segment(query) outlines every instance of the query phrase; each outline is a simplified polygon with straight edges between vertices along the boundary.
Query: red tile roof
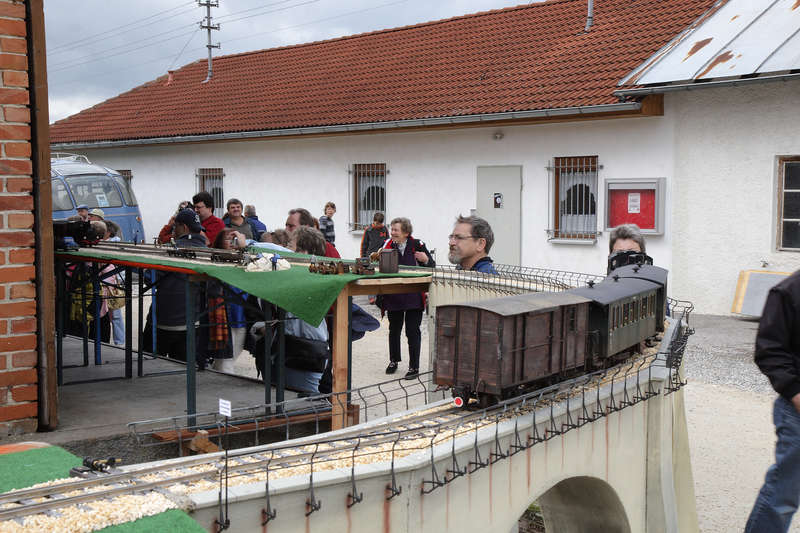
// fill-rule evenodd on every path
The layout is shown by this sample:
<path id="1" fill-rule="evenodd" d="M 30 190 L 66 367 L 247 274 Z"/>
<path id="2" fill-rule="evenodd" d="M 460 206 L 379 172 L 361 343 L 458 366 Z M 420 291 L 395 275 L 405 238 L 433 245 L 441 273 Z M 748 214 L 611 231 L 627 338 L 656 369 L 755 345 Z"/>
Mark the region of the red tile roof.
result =
<path id="1" fill-rule="evenodd" d="M 319 42 L 214 58 L 214 78 L 203 85 L 208 65 L 204 59 L 175 70 L 173 82 L 161 77 L 53 124 L 50 131 L 52 143 L 109 141 L 363 123 L 608 104 L 619 101 L 612 94 L 621 79 L 711 7 L 716 0 L 597 0 L 593 28 L 584 34 L 587 0 L 551 0 L 538 3 Z"/>

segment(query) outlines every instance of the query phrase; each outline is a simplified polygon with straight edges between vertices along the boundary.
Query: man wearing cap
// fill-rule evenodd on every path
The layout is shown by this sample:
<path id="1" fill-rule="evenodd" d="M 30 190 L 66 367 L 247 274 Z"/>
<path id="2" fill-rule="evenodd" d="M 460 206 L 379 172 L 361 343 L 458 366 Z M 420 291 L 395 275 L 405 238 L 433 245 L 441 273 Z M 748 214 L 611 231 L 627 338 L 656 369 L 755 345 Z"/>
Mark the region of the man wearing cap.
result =
<path id="1" fill-rule="evenodd" d="M 156 297 L 157 319 L 157 343 L 158 353 L 186 362 L 186 275 L 169 272 L 158 271 L 158 276 Z M 191 209 L 183 209 L 175 216 L 174 237 L 176 245 L 181 248 L 206 248 L 202 227 L 198 214 Z M 205 365 L 205 356 L 207 349 L 207 338 L 201 336 L 199 328 L 195 328 L 196 342 L 196 361 L 202 369 Z M 205 307 L 205 294 L 196 294 L 195 316 L 199 316 Z M 151 342 L 152 336 L 145 335 L 145 339 Z M 152 349 L 150 345 L 145 349 Z"/>
<path id="2" fill-rule="evenodd" d="M 104 211 L 98 208 L 94 208 L 88 212 L 88 217 L 89 221 L 105 221 L 105 215 Z"/>
<path id="3" fill-rule="evenodd" d="M 88 205 L 84 204 L 82 204 L 77 206 L 77 215 L 84 221 L 89 221 L 89 210 Z"/>

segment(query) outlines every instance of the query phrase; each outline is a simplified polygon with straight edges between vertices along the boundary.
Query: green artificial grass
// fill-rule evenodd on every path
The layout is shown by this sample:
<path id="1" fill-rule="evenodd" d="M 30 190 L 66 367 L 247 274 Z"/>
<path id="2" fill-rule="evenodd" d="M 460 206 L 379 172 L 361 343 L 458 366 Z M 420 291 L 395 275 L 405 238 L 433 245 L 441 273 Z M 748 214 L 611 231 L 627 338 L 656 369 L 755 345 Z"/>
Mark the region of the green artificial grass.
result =
<path id="1" fill-rule="evenodd" d="M 72 467 L 82 465 L 82 459 L 56 446 L 32 449 L 0 456 L 0 493 L 28 487 L 35 484 L 61 478 L 69 477 L 69 471 Z M 181 510 L 172 509 L 159 514 L 139 519 L 135 521 L 108 527 L 100 530 L 107 533 L 141 533 L 184 532 L 189 533 L 206 531 L 200 525 Z"/>
<path id="2" fill-rule="evenodd" d="M 167 532 L 174 533 L 204 533 L 206 530 L 184 512 L 180 510 L 172 509 L 159 514 L 139 519 L 135 521 L 107 527 L 99 531 L 105 533 L 163 533 Z"/>
<path id="3" fill-rule="evenodd" d="M 28 487 L 35 484 L 61 478 L 69 477 L 69 471 L 72 467 L 82 465 L 81 459 L 59 447 L 52 446 L 42 448 L 32 449 L 10 454 L 0 455 L 0 492 L 6 492 L 12 490 Z"/>

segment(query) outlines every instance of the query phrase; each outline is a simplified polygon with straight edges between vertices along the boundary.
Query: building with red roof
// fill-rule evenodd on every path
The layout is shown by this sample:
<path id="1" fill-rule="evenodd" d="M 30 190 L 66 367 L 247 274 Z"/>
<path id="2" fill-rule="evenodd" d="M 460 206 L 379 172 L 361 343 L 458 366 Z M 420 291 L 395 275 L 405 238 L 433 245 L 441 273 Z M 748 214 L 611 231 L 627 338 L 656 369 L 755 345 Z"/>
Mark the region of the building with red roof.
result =
<path id="1" fill-rule="evenodd" d="M 702 227 L 702 206 L 717 208 L 737 194 L 737 188 L 713 195 L 720 183 L 695 174 L 696 162 L 712 160 L 734 169 L 742 151 L 696 152 L 712 134 L 704 127 L 730 111 L 718 94 L 727 94 L 751 110 L 749 91 L 767 91 L 778 110 L 794 97 L 798 83 L 788 78 L 783 85 L 756 83 L 743 90 L 709 85 L 706 91 L 677 90 L 679 65 L 702 63 L 681 83 L 691 90 L 727 78 L 727 50 L 696 45 L 698 33 L 711 32 L 721 44 L 730 27 L 765 16 L 741 0 L 598 0 L 589 24 L 586 0 L 547 1 L 330 40 L 214 58 L 212 79 L 206 83 L 207 61 L 197 61 L 51 125 L 52 149 L 80 153 L 107 166 L 130 172 L 149 236 L 154 236 L 181 200 L 205 188 L 221 203 L 232 196 L 257 206 L 260 219 L 271 228 L 282 226 L 289 208 L 303 206 L 319 217 L 326 201 L 336 202 L 336 244 L 343 257 L 355 257 L 363 230 L 375 211 L 411 218 L 417 236 L 439 251 L 438 262 L 446 261 L 447 239 L 455 217 L 472 211 L 492 222 L 497 240 L 490 255 L 498 262 L 603 273 L 610 229 L 621 222 L 637 222 L 648 232 L 648 251 L 660 265 L 673 269 L 673 290 L 678 297 L 700 294 L 702 311 L 727 313 L 738 272 L 758 254 L 782 264 L 787 256 L 775 240 L 774 228 L 754 240 L 738 263 L 712 258 L 726 269 L 724 283 L 705 289 L 694 283 L 692 255 L 702 243 L 683 244 Z M 800 146 L 774 147 L 784 133 L 783 126 L 767 134 L 769 150 L 759 155 L 773 163 L 780 154 L 800 154 Z M 775 227 L 775 187 L 749 199 L 772 213 L 767 217 Z M 744 66 L 736 80 L 773 74 Z M 700 198 L 686 196 L 696 183 L 708 183 Z M 737 115 L 736 126 L 753 124 L 753 112 Z M 726 243 L 734 236 L 712 224 L 715 237 Z M 672 61 L 679 49 L 688 59 Z M 712 135 L 729 134 L 722 125 Z"/>

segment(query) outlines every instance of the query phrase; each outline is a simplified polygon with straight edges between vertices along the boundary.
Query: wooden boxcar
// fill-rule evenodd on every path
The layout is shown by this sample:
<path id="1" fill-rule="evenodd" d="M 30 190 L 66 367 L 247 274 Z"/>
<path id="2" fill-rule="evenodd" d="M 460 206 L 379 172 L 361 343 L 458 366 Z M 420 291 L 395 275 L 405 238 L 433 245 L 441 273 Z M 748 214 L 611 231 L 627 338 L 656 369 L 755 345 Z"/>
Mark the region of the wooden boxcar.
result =
<path id="1" fill-rule="evenodd" d="M 509 397 L 520 387 L 542 382 L 552 377 L 557 377 L 575 369 L 584 369 L 586 361 L 589 306 L 590 300 L 582 296 L 566 293 L 536 293 L 506 297 L 459 305 L 445 305 L 437 307 L 435 347 L 434 380 L 436 384 L 454 388 L 454 395 L 466 399 L 474 395 L 481 399 Z"/>

